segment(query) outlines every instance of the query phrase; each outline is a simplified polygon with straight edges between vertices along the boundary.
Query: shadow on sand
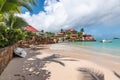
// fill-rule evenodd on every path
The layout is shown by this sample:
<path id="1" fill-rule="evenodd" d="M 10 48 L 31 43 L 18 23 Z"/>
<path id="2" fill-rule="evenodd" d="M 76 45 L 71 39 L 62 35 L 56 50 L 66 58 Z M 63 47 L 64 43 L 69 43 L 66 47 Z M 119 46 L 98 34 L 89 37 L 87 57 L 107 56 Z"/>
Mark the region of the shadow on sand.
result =
<path id="1" fill-rule="evenodd" d="M 16 80 L 46 80 L 50 78 L 51 74 L 51 72 L 45 69 L 47 63 L 48 64 L 52 62 L 54 62 L 61 65 L 61 66 L 65 67 L 65 64 L 62 62 L 61 61 L 60 57 L 61 58 L 63 57 L 57 54 L 54 54 L 43 58 L 39 58 L 35 56 L 37 55 L 41 55 L 43 53 L 37 52 L 37 51 L 33 49 L 29 49 L 28 51 L 29 51 L 30 56 L 28 55 L 25 60 L 22 68 L 22 73 L 16 74 L 14 74 L 14 77 L 16 77 Z M 75 60 L 70 59 L 66 60 L 68 59 L 63 59 L 62 61 L 73 61 Z"/>
<path id="2" fill-rule="evenodd" d="M 83 68 L 81 68 L 77 71 L 79 71 L 84 75 L 82 80 L 106 80 L 104 78 L 104 74 L 102 72 L 98 72 L 93 69 Z"/>
<path id="3" fill-rule="evenodd" d="M 64 67 L 65 67 L 65 64 L 61 61 L 76 61 L 78 60 L 70 59 L 64 59 L 63 56 L 62 56 L 58 54 L 54 54 L 43 58 L 39 58 L 35 56 L 38 55 L 42 55 L 42 53 L 38 52 L 35 50 L 30 49 L 29 52 L 30 56 L 28 55 L 25 60 L 24 63 L 23 67 L 22 68 L 22 73 L 18 74 L 14 74 L 14 75 L 16 78 L 16 80 L 48 80 L 50 78 L 51 74 L 51 72 L 45 69 L 47 63 L 48 64 L 52 62 L 56 63 Z M 101 72 L 97 72 L 93 69 L 81 68 L 80 67 L 78 71 L 84 75 L 82 80 L 105 80 L 104 78 L 104 74 Z M 120 74 L 119 76 L 116 72 L 112 72 L 119 78 L 120 78 Z M 47 49 L 45 48 L 44 48 L 42 49 Z M 38 48 L 37 50 L 39 50 Z"/>

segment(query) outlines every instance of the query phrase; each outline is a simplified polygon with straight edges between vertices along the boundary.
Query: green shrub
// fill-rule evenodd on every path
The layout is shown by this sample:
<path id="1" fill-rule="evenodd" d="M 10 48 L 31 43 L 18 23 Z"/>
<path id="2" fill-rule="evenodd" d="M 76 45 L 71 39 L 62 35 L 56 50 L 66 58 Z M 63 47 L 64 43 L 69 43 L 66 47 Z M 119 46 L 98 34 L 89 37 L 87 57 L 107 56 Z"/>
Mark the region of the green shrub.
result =
<path id="1" fill-rule="evenodd" d="M 19 41 L 20 40 L 26 39 L 25 38 L 25 34 L 26 36 L 25 32 L 24 32 L 20 29 L 10 29 L 8 32 L 8 36 L 6 36 L 9 42 L 9 45 L 13 44 Z"/>
<path id="2" fill-rule="evenodd" d="M 9 27 L 6 27 L 0 26 L 0 47 L 3 47 L 14 44 L 15 43 L 26 38 L 27 34 L 23 31 L 20 29 L 9 29 Z"/>
<path id="3" fill-rule="evenodd" d="M 8 42 L 8 39 L 6 38 L 1 34 L 0 35 L 0 47 L 2 47 L 7 46 Z"/>
<path id="4" fill-rule="evenodd" d="M 8 27 L 6 27 L 0 26 L 0 47 L 3 47 L 8 45 L 8 40 L 6 36 L 9 34 L 7 34 L 8 32 Z"/>

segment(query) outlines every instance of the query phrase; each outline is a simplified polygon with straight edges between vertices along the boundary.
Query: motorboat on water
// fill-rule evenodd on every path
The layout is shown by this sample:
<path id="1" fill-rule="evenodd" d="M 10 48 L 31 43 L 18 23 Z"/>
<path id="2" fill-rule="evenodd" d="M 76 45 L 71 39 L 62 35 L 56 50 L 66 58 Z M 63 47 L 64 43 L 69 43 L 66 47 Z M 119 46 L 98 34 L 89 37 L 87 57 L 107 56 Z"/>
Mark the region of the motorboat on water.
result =
<path id="1" fill-rule="evenodd" d="M 106 40 L 104 39 L 99 42 L 106 43 L 111 43 L 113 41 L 111 40 Z"/>

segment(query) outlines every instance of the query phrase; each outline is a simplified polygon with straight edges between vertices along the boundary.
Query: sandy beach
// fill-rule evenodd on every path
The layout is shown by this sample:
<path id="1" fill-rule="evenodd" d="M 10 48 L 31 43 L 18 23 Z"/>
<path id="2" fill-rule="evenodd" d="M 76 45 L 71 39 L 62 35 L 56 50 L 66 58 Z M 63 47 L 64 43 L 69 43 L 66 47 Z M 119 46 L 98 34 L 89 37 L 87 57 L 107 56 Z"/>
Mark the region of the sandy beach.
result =
<path id="1" fill-rule="evenodd" d="M 9 63 L 7 67 L 1 75 L 0 78 L 0 80 L 120 80 L 120 57 L 104 54 L 104 55 L 94 51 L 81 48 L 57 44 L 52 44 L 54 45 L 37 45 L 35 49 L 31 48 L 25 48 L 26 53 L 27 51 L 27 56 L 24 58 L 16 57 Z"/>

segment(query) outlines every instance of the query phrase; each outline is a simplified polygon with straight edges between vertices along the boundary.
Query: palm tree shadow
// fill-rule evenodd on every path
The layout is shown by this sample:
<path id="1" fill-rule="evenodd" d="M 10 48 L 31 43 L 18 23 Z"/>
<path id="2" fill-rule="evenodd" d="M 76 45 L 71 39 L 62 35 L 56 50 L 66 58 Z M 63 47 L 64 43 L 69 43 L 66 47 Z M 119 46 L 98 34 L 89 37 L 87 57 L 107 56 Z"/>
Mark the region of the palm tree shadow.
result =
<path id="1" fill-rule="evenodd" d="M 79 60 L 71 59 L 59 59 L 62 61 L 77 61 Z"/>
<path id="2" fill-rule="evenodd" d="M 53 62 L 59 64 L 64 67 L 65 67 L 65 63 L 61 62 L 64 61 L 77 61 L 73 59 L 61 59 L 64 57 L 58 54 L 53 54 L 53 55 L 42 58 L 35 57 L 37 56 L 35 55 L 39 55 L 43 54 L 39 52 L 39 53 L 34 50 L 30 49 L 29 51 L 28 49 L 30 56 L 29 55 L 25 58 L 27 58 L 24 62 L 24 64 L 22 68 L 22 70 L 23 68 L 22 73 L 17 73 L 19 74 L 15 73 L 18 74 L 14 76 L 22 79 L 20 80 L 37 80 L 42 79 L 40 80 L 45 80 L 49 79 L 50 75 L 51 77 L 51 72 L 49 70 L 45 69 L 46 65 L 47 64 Z M 30 79 L 27 78 L 28 76 L 29 78 Z M 23 76 L 25 77 L 22 77 Z"/>
<path id="3" fill-rule="evenodd" d="M 42 61 L 53 62 L 57 63 L 63 66 L 64 66 L 66 65 L 62 62 L 56 59 L 58 58 L 62 58 L 63 57 L 57 54 L 53 54 L 53 55 L 43 58 Z"/>
<path id="4" fill-rule="evenodd" d="M 119 79 L 120 77 L 120 76 L 117 72 L 113 71 L 114 75 L 118 77 Z"/>
<path id="5" fill-rule="evenodd" d="M 85 68 L 81 68 L 77 71 L 81 71 L 79 72 L 83 73 L 84 77 L 83 75 L 83 80 L 106 80 L 104 78 L 104 74 L 100 72 L 95 71 L 91 69 Z"/>
<path id="6" fill-rule="evenodd" d="M 40 80 L 45 80 L 49 79 L 50 75 L 51 77 L 51 72 L 50 71 L 45 69 L 46 65 L 47 64 L 53 62 L 58 63 L 63 66 L 64 66 L 66 65 L 62 62 L 56 59 L 61 58 L 61 56 L 57 54 L 53 54 L 53 55 L 45 57 L 46 58 L 41 59 L 36 57 L 32 55 L 32 59 L 31 56 L 27 57 L 27 58 L 23 66 L 23 71 L 22 72 L 24 73 L 16 74 L 21 76 L 18 76 L 15 75 L 15 77 L 17 77 L 22 80 L 29 80 L 27 77 L 31 78 L 29 79 L 32 80 L 37 80 L 42 79 Z M 24 77 L 25 78 L 22 77 L 23 75 Z M 35 53 L 34 55 L 36 55 Z"/>
<path id="7" fill-rule="evenodd" d="M 62 62 L 60 61 L 78 61 L 74 59 L 59 59 L 64 57 L 58 54 L 53 54 L 53 55 L 43 58 L 42 61 L 53 62 L 57 63 L 63 66 L 64 66 L 66 65 Z"/>
<path id="8" fill-rule="evenodd" d="M 25 80 L 37 80 L 42 79 L 40 80 L 45 80 L 49 79 L 50 75 L 51 77 L 51 72 L 45 69 L 42 69 L 46 67 L 45 66 L 47 62 L 45 61 L 40 60 L 42 59 L 36 58 L 34 56 L 33 60 L 26 60 L 23 66 L 23 71 L 21 72 L 23 72 L 22 76 L 24 73 L 25 77 L 26 75 Z M 28 57 L 28 59 L 29 59 L 29 58 Z M 28 77 L 28 78 L 27 79 L 27 77 Z"/>

